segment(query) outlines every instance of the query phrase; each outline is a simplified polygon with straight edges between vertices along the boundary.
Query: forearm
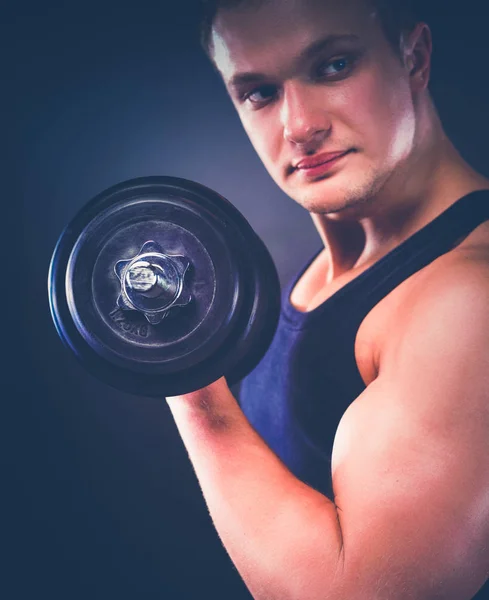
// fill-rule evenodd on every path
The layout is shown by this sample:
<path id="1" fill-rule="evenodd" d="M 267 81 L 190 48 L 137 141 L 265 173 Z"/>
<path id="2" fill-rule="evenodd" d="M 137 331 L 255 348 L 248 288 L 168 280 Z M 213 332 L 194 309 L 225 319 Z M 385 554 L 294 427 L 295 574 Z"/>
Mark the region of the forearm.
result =
<path id="1" fill-rule="evenodd" d="M 327 598 L 341 572 L 341 535 L 335 505 L 326 498 L 294 477 L 249 424 L 232 394 L 220 381 L 194 394 L 167 399 L 172 413 L 193 465 L 215 526 L 230 556 L 254 597 L 258 600 L 289 600 Z"/>

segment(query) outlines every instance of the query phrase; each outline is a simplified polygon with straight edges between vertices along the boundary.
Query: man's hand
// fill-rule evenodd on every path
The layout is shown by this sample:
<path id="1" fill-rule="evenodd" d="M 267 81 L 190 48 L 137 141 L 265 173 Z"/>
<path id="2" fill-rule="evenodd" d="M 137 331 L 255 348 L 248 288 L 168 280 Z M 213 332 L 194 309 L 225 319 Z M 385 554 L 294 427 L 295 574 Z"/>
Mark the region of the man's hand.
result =
<path id="1" fill-rule="evenodd" d="M 219 427 L 219 425 L 224 427 L 226 423 L 225 418 L 226 409 L 233 405 L 236 401 L 233 396 L 227 384 L 225 377 L 221 377 L 220 379 L 199 390 L 183 395 L 165 398 L 172 410 L 183 410 L 187 407 L 194 411 L 202 411 L 202 416 L 208 419 L 209 425 Z"/>

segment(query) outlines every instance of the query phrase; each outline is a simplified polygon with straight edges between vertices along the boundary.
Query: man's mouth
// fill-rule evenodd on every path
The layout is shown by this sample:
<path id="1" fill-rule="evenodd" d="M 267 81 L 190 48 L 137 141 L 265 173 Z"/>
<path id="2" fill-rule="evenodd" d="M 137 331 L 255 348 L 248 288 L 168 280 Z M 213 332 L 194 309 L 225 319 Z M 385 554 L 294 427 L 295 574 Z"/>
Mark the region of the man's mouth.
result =
<path id="1" fill-rule="evenodd" d="M 305 170 L 312 169 L 321 165 L 331 162 L 336 159 L 345 155 L 353 150 L 347 150 L 345 151 L 340 151 L 334 152 L 322 153 L 309 157 L 305 158 L 293 165 L 293 170 Z"/>

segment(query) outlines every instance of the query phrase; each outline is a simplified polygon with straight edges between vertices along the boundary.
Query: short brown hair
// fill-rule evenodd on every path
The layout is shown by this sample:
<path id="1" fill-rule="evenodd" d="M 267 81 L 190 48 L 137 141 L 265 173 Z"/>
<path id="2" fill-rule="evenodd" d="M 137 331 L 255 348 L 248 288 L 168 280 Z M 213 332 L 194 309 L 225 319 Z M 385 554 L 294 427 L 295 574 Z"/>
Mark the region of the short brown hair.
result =
<path id="1" fill-rule="evenodd" d="M 417 22 L 414 0 L 365 0 L 370 3 L 373 9 L 377 11 L 384 35 L 397 54 L 401 56 L 401 35 L 412 30 Z M 253 6 L 258 6 L 266 0 L 201 0 L 200 41 L 206 53 L 211 55 L 211 37 L 213 24 L 217 14 L 222 9 L 231 9 L 246 4 Z"/>

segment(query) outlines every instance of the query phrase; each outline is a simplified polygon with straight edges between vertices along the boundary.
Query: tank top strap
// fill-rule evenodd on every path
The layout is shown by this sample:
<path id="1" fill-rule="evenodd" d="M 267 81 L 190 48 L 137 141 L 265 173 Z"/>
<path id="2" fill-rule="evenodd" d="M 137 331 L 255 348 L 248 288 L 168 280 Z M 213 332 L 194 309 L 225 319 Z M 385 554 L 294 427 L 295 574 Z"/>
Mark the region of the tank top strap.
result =
<path id="1" fill-rule="evenodd" d="M 481 190 L 469 194 L 461 198 L 428 224 L 390 252 L 382 259 L 373 265 L 366 273 L 365 293 L 357 299 L 368 309 L 374 306 L 401 283 L 409 277 L 452 249 L 457 245 L 478 226 L 489 219 L 489 190 Z"/>
<path id="2" fill-rule="evenodd" d="M 356 305 L 357 323 L 379 302 L 402 282 L 440 256 L 452 249 L 479 225 L 489 219 L 489 190 L 480 190 L 472 192 L 456 201 L 442 213 L 336 292 L 314 310 L 307 312 L 298 311 L 290 304 L 290 294 L 297 281 L 320 252 L 316 252 L 310 260 L 284 289 L 282 308 L 282 316 L 293 328 L 302 328 L 313 324 L 327 311 L 337 316 L 335 320 L 348 308 L 349 321 L 353 326 L 351 308 Z"/>

